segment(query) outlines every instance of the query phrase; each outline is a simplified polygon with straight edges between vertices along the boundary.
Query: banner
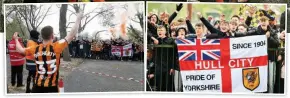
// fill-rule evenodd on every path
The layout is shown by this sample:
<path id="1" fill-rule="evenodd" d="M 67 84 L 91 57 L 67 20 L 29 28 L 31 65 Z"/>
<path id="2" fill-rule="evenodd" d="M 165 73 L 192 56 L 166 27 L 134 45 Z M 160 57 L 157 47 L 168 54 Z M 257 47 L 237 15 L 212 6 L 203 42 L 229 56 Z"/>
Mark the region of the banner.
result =
<path id="1" fill-rule="evenodd" d="M 111 48 L 111 52 L 113 56 L 121 57 L 122 46 L 116 46 L 112 45 Z"/>
<path id="2" fill-rule="evenodd" d="M 123 47 L 123 55 L 124 57 L 129 56 L 133 56 L 132 44 L 128 44 L 124 46 Z"/>
<path id="3" fill-rule="evenodd" d="M 111 48 L 112 46 L 111 51 L 112 55 L 119 57 L 123 57 L 132 56 L 133 55 L 132 44 L 126 44 L 128 45 L 120 46 L 116 46 L 112 45 Z"/>
<path id="4" fill-rule="evenodd" d="M 177 39 L 176 41 L 178 48 L 179 62 L 183 85 L 183 92 L 223 92 L 225 93 L 236 92 L 242 93 L 247 92 L 263 92 L 267 91 L 267 73 L 268 75 L 267 67 L 268 63 L 267 46 L 267 40 L 265 35 L 260 35 L 258 36 L 252 36 L 236 38 L 220 39 Z"/>

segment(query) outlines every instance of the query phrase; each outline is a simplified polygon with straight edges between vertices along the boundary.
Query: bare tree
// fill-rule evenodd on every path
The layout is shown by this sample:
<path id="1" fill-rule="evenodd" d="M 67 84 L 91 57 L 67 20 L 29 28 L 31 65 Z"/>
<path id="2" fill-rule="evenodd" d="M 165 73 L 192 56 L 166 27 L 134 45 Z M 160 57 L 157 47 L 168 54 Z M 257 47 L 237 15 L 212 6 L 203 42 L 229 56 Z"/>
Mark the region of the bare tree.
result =
<path id="1" fill-rule="evenodd" d="M 144 24 L 144 20 L 143 22 L 144 17 L 143 16 L 143 12 L 144 12 L 141 7 L 143 7 L 143 5 L 141 4 L 137 4 L 136 3 L 135 8 L 137 11 L 135 15 L 133 16 L 135 17 L 129 17 L 130 20 L 134 22 L 139 24 L 142 29 L 141 31 L 137 29 L 135 29 L 137 28 L 132 26 L 134 25 L 130 24 L 128 28 L 129 29 L 129 33 L 128 34 L 130 39 L 134 42 L 139 44 L 143 44 L 143 41 L 144 37 L 143 39 L 144 26 L 143 28 Z"/>
<path id="2" fill-rule="evenodd" d="M 67 34 L 66 27 L 67 29 L 66 22 L 67 21 L 66 18 L 68 5 L 66 4 L 62 4 L 60 9 L 60 13 L 59 26 L 60 37 L 62 38 L 66 38 L 65 37 Z M 71 59 L 69 53 L 69 48 L 66 48 L 63 53 L 63 60 L 66 61 L 71 61 Z"/>
<path id="3" fill-rule="evenodd" d="M 32 30 L 33 29 L 37 30 L 38 28 L 42 23 L 45 18 L 49 15 L 51 15 L 50 11 L 51 7 L 46 8 L 42 5 L 37 6 L 35 5 L 12 5 L 10 6 L 6 6 L 6 24 L 9 24 L 7 23 L 11 22 L 12 17 L 17 17 L 16 20 L 19 23 L 24 23 L 26 25 L 25 29 L 21 29 L 22 32 L 26 32 L 25 33 L 24 37 L 25 35 L 28 39 L 30 37 L 28 32 Z M 20 28 L 22 25 L 23 24 L 19 24 Z M 9 20 L 10 18 L 10 21 Z"/>
<path id="4" fill-rule="evenodd" d="M 27 36 L 28 32 L 26 31 L 26 27 L 22 20 L 19 20 L 18 16 L 15 15 L 17 14 L 14 14 L 10 16 L 11 20 L 10 18 L 11 21 L 7 22 L 6 20 L 6 25 L 5 29 L 6 27 L 6 33 L 5 31 L 6 35 L 6 39 L 11 39 L 12 36 L 14 32 L 19 32 L 20 34 L 19 33 L 20 37 L 21 37 L 25 39 L 30 38 Z"/>
<path id="5" fill-rule="evenodd" d="M 82 22 L 80 23 L 78 33 L 83 32 L 83 31 L 87 25 L 87 24 L 91 22 L 94 18 L 99 17 L 105 20 L 112 20 L 114 15 L 113 9 L 115 8 L 112 5 L 108 4 L 102 4 L 101 6 L 94 9 L 86 13 L 84 13 L 84 17 Z M 70 13 L 68 17 L 68 20 L 70 20 L 70 17 L 73 15 L 78 15 L 76 14 L 82 11 L 83 13 L 87 5 L 83 4 L 71 4 L 67 5 L 61 5 L 60 10 L 60 20 L 59 24 L 60 28 L 59 29 L 61 37 L 62 38 L 64 38 L 65 37 L 67 33 L 66 29 L 71 27 L 68 26 L 71 24 L 71 23 L 72 22 L 68 23 L 66 21 L 67 12 L 71 12 Z M 71 60 L 69 55 L 69 51 L 67 48 L 64 52 L 63 57 L 64 55 L 63 59 L 66 61 L 70 61 Z M 71 6 L 73 9 L 72 11 L 70 8 Z"/>
<path id="6" fill-rule="evenodd" d="M 94 19 L 97 17 L 101 18 L 103 20 L 99 20 L 99 24 L 100 23 L 104 26 L 113 26 L 117 25 L 112 22 L 112 21 L 115 16 L 114 13 L 115 15 L 114 9 L 118 7 L 119 6 L 115 6 L 111 4 L 103 4 L 99 7 L 96 7 L 96 8 L 92 10 L 87 12 L 88 13 L 84 13 L 84 17 L 83 20 L 84 20 L 80 25 L 79 32 L 82 32 L 84 30 L 88 23 L 89 23 Z M 68 16 L 71 17 L 73 15 L 75 15 L 80 11 L 84 11 L 86 9 L 86 5 L 84 4 L 72 4 L 74 5 L 69 5 L 69 7 L 71 7 L 75 10 L 72 10 L 68 9 L 69 13 L 70 12 L 72 13 Z"/>
<path id="7" fill-rule="evenodd" d="M 28 31 L 30 31 L 34 29 L 36 30 L 38 28 L 45 18 L 46 17 L 49 15 L 51 15 L 51 13 L 49 13 L 52 6 L 51 6 L 46 9 L 45 9 L 43 5 L 35 6 L 37 5 L 13 5 L 13 9 L 15 10 L 16 14 L 19 14 L 20 18 L 24 21 L 27 27 Z"/>
<path id="8" fill-rule="evenodd" d="M 137 4 L 136 3 L 135 8 L 137 11 L 137 12 L 134 17 L 129 17 L 131 21 L 138 23 L 141 27 L 142 29 L 143 32 L 144 30 L 144 23 L 143 18 L 144 20 L 143 14 L 144 16 L 143 12 L 145 12 L 139 7 L 143 7 L 142 4 Z"/>
<path id="9" fill-rule="evenodd" d="M 24 39 L 25 38 L 29 38 L 30 36 L 29 37 L 29 32 L 27 32 L 27 28 L 19 14 L 17 14 L 17 13 L 13 6 L 6 6 L 6 10 L 5 8 L 6 13 L 3 13 L 7 16 L 5 16 L 6 21 L 5 25 L 6 23 L 6 28 L 5 26 L 6 30 L 7 36 L 12 36 L 11 34 L 14 32 L 20 32 Z"/>
<path id="10" fill-rule="evenodd" d="M 130 24 L 128 28 L 128 35 L 130 40 L 135 43 L 142 44 L 143 44 L 143 39 L 144 41 L 143 35 L 143 31 L 138 30 L 134 28 L 132 24 Z"/>
<path id="11" fill-rule="evenodd" d="M 61 32 L 60 35 L 61 38 L 64 38 L 65 37 L 67 33 L 66 28 L 67 28 L 66 24 L 67 20 L 66 18 L 67 10 L 68 5 L 66 4 L 62 4 L 60 9 L 60 13 L 59 26 L 59 32 Z"/>
<path id="12" fill-rule="evenodd" d="M 19 25 L 19 27 L 22 33 L 25 37 L 29 38 L 28 34 L 29 35 L 28 33 L 27 35 L 23 29 L 22 24 L 23 23 L 22 20 L 19 19 L 21 19 L 18 14 L 15 14 L 16 19 L 15 19 Z"/>

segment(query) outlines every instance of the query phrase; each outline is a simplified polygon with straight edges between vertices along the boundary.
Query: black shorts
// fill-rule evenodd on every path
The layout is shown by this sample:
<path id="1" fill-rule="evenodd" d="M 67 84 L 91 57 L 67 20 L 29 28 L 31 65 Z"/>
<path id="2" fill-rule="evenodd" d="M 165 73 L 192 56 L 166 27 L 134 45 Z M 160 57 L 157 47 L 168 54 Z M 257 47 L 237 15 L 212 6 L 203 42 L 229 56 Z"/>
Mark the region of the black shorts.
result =
<path id="1" fill-rule="evenodd" d="M 57 86 L 51 87 L 43 87 L 37 86 L 33 86 L 32 93 L 58 93 L 59 91 L 58 87 Z"/>

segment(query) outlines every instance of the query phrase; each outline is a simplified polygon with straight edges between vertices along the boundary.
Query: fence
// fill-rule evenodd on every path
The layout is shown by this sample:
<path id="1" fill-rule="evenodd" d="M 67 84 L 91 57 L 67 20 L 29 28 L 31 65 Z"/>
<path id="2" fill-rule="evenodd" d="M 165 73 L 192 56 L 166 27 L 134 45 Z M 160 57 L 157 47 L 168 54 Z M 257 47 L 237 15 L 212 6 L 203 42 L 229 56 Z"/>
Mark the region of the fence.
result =
<path id="1" fill-rule="evenodd" d="M 148 46 L 147 57 L 147 65 L 146 90 L 149 91 L 153 91 L 172 92 L 183 92 L 182 82 L 180 72 L 179 73 L 178 58 L 177 52 L 173 45 L 155 45 L 149 44 L 151 45 L 146 45 Z M 274 83 L 270 82 L 274 85 L 273 93 L 284 93 L 284 79 L 281 78 L 281 69 L 283 64 L 284 66 L 284 48 L 270 49 L 269 47 L 268 52 L 268 56 L 271 56 L 272 61 L 269 61 L 268 66 L 274 66 L 272 67 L 268 67 L 268 78 L 270 77 L 276 80 Z M 282 59 L 278 61 L 278 56 L 281 55 Z M 269 90 L 269 85 L 268 87 L 268 91 L 262 93 L 270 93 Z M 172 68 L 174 71 L 176 72 L 172 72 Z M 269 84 L 269 78 L 268 81 L 268 86 Z M 269 75 L 270 71 L 272 73 Z"/>

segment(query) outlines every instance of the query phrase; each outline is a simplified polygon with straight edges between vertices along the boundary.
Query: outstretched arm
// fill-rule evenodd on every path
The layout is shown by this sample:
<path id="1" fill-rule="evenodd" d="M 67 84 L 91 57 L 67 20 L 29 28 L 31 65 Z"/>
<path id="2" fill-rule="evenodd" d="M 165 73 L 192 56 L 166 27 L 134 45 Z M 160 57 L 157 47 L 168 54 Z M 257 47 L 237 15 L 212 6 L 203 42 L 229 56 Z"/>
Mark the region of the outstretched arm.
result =
<path id="1" fill-rule="evenodd" d="M 271 20 L 269 21 L 274 21 L 275 19 L 275 17 L 272 17 L 269 13 L 268 15 L 267 11 L 263 10 L 261 10 L 265 16 L 269 18 Z"/>
<path id="2" fill-rule="evenodd" d="M 191 23 L 189 19 L 187 19 L 186 22 L 188 29 L 189 33 L 191 33 L 196 34 L 195 30 Z"/>
<path id="3" fill-rule="evenodd" d="M 170 25 L 171 23 L 177 15 L 180 10 L 182 9 L 183 5 L 181 2 L 180 4 L 176 5 L 176 11 L 169 17 L 168 22 Z"/>
<path id="4" fill-rule="evenodd" d="M 65 40 L 69 43 L 70 43 L 78 32 L 79 26 L 80 23 L 83 16 L 83 13 L 78 13 L 76 21 L 71 31 L 65 38 Z"/>
<path id="5" fill-rule="evenodd" d="M 14 41 L 15 39 L 16 44 L 16 48 L 17 52 L 22 53 L 20 54 L 25 54 L 25 49 L 21 44 L 18 39 L 19 37 L 18 36 L 18 32 L 15 32 L 13 36 Z"/>

